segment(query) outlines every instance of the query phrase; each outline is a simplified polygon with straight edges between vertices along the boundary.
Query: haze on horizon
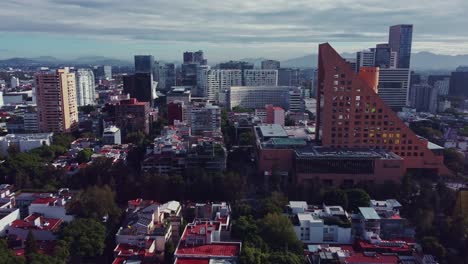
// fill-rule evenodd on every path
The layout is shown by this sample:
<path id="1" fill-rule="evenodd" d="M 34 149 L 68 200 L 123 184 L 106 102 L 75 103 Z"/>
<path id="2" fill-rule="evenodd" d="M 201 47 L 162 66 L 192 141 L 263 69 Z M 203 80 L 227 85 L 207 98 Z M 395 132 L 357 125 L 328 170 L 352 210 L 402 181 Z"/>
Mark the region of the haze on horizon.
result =
<path id="1" fill-rule="evenodd" d="M 270 0 L 244 1 L 226 0 L 222 2 L 211 0 L 198 1 L 186 0 L 163 1 L 159 0 L 122 1 L 104 0 L 3 0 L 1 4 L 3 12 L 0 18 L 0 58 L 50 56 L 67 59 L 83 56 L 97 55 L 130 60 L 134 54 L 151 54 L 162 60 L 179 60 L 185 50 L 204 50 L 208 60 L 215 61 L 253 57 L 263 57 L 281 60 L 316 53 L 318 43 L 329 42 L 340 52 L 354 52 L 387 41 L 388 27 L 395 24 L 414 24 L 413 52 L 426 51 L 441 54 L 468 54 L 468 32 L 464 26 L 468 25 L 468 16 L 464 13 L 468 8 L 468 2 L 464 0 L 451 0 L 445 1 L 425 0 L 406 1 L 400 0 L 377 2 L 370 0 L 340 0 L 336 1 L 318 0 Z"/>

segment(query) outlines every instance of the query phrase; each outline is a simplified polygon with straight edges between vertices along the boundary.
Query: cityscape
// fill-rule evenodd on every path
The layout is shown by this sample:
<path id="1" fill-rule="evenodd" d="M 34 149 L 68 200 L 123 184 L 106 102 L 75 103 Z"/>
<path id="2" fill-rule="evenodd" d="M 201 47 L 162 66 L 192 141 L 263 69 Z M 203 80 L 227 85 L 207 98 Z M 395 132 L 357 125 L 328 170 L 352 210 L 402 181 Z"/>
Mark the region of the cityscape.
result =
<path id="1" fill-rule="evenodd" d="M 370 45 L 368 39 L 352 47 L 354 53 L 327 34 L 313 50 L 304 50 L 301 58 L 296 53 L 253 57 L 246 47 L 246 55 L 228 54 L 224 59 L 216 52 L 214 58 L 198 44 L 177 54 L 177 59 L 160 58 L 148 52 L 132 54 L 132 58 L 112 58 L 105 54 L 80 59 L 56 58 L 49 53 L 3 56 L 0 65 L 0 263 L 35 264 L 93 263 L 136 264 L 158 263 L 175 264 L 434 264 L 468 263 L 468 55 L 438 55 L 423 51 L 417 33 L 420 25 L 401 22 L 386 25 L 377 35 L 382 37 Z M 0 55 L 11 48 L 6 41 L 4 52 L 0 41 Z"/>

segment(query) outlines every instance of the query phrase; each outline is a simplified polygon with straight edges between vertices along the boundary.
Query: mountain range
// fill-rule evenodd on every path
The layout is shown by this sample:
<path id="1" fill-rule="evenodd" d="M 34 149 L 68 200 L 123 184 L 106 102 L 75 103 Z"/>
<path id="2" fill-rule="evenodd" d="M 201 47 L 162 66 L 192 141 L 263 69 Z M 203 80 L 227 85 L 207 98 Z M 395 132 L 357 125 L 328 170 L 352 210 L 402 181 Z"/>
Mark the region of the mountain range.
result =
<path id="1" fill-rule="evenodd" d="M 75 59 L 63 60 L 48 56 L 39 56 L 41 57 L 29 58 L 15 58 L 0 60 L 0 66 L 7 66 L 11 67 L 24 66 L 53 66 L 76 65 L 103 65 L 126 66 L 130 66 L 134 63 L 130 61 L 123 60 L 100 56 L 92 56 L 80 57 Z M 411 68 L 418 70 L 452 70 L 461 65 L 468 65 L 468 54 L 464 55 L 446 55 L 436 54 L 429 52 L 412 53 L 411 64 Z M 318 59 L 317 53 L 284 60 L 281 61 L 281 67 L 288 67 L 307 68 L 316 67 Z M 258 68 L 263 60 L 267 58 L 260 57 L 258 58 L 245 58 L 240 60 L 252 63 Z M 355 58 L 355 53 L 344 53 L 341 55 L 345 58 Z"/>

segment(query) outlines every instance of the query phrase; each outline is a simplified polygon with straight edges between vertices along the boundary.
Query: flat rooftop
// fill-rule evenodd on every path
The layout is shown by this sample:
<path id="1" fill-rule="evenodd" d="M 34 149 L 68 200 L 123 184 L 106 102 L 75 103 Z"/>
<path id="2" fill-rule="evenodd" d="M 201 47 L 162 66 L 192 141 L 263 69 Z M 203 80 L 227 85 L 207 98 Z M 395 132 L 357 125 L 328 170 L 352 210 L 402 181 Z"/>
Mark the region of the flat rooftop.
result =
<path id="1" fill-rule="evenodd" d="M 278 137 L 287 138 L 288 136 L 287 132 L 286 131 L 283 127 L 283 126 L 276 124 L 271 124 L 269 125 L 264 125 L 258 126 L 256 127 L 260 133 L 259 137 L 260 136 L 269 138 L 274 137 Z"/>
<path id="2" fill-rule="evenodd" d="M 383 150 L 370 149 L 356 148 L 347 149 L 341 148 L 328 148 L 322 147 L 312 146 L 305 148 L 296 150 L 296 155 L 299 157 L 309 157 L 319 159 L 333 159 L 331 158 L 340 159 L 344 158 L 363 159 L 392 159 L 399 160 L 402 158 L 397 155 L 391 152 Z"/>
<path id="3" fill-rule="evenodd" d="M 374 208 L 370 207 L 359 207 L 359 210 L 360 212 L 366 220 L 377 220 L 381 219 L 379 215 L 377 213 Z"/>

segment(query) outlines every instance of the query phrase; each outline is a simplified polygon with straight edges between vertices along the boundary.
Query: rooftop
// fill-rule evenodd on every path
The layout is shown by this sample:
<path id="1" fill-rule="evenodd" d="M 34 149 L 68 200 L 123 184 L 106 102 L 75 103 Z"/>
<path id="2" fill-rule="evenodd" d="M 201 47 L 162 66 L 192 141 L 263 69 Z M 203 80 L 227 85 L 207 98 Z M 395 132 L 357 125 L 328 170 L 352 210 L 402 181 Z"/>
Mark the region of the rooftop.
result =
<path id="1" fill-rule="evenodd" d="M 378 214 L 377 213 L 374 208 L 370 207 L 359 207 L 359 210 L 360 212 L 366 220 L 380 220 L 380 218 Z"/>
<path id="2" fill-rule="evenodd" d="M 61 225 L 62 221 L 61 219 L 51 218 L 46 218 L 42 216 L 43 215 L 37 213 L 33 213 L 25 218 L 24 220 L 20 220 L 20 219 L 15 220 L 11 223 L 11 227 L 15 228 L 26 229 L 36 229 L 40 230 L 53 231 Z"/>
<path id="3" fill-rule="evenodd" d="M 259 129 L 260 135 L 260 136 L 265 137 L 270 137 L 268 138 L 275 137 L 280 137 L 287 138 L 288 136 L 287 132 L 285 130 L 281 125 L 275 124 L 271 124 L 269 125 L 263 125 L 256 127 Z"/>

